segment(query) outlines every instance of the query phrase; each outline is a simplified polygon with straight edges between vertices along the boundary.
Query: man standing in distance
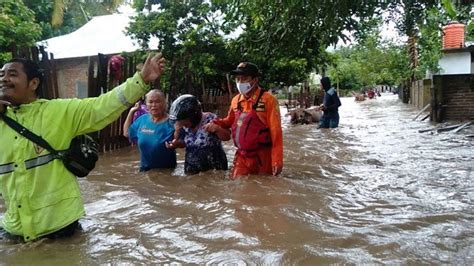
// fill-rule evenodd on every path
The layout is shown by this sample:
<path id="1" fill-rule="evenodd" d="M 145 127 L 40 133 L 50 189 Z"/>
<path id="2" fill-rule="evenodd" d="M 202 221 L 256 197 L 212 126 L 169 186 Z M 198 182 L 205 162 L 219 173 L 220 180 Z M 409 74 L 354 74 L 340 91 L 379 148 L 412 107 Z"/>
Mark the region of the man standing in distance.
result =
<path id="1" fill-rule="evenodd" d="M 325 91 L 324 95 L 323 104 L 320 106 L 322 111 L 324 112 L 322 117 L 320 121 L 319 128 L 337 128 L 339 124 L 339 116 L 338 109 L 341 105 L 341 102 L 339 98 L 335 89 L 331 86 L 331 82 L 328 76 L 321 79 L 321 88 Z"/>

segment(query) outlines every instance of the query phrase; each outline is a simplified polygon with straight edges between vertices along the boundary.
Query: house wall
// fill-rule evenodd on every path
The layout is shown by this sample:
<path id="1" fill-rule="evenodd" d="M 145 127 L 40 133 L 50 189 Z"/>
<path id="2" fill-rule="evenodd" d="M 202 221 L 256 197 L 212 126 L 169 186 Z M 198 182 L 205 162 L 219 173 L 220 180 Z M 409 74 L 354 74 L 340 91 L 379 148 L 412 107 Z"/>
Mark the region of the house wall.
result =
<path id="1" fill-rule="evenodd" d="M 56 63 L 58 86 L 59 98 L 82 98 L 87 97 L 88 75 L 89 57 L 80 57 L 76 58 L 58 59 L 57 58 Z M 90 57 L 93 62 L 97 60 L 95 56 L 94 57 Z"/>
<path id="2" fill-rule="evenodd" d="M 471 52 L 467 51 L 466 52 L 450 53 L 445 53 L 439 62 L 440 69 L 440 74 L 444 75 L 455 74 L 470 74 L 474 73 L 472 68 L 471 57 Z"/>
<path id="3" fill-rule="evenodd" d="M 434 121 L 440 122 L 446 120 L 457 120 L 461 121 L 466 120 L 474 120 L 474 74 L 467 75 L 438 75 L 434 76 L 434 92 L 432 104 L 434 113 Z"/>
<path id="4" fill-rule="evenodd" d="M 473 74 L 474 72 L 474 51 L 472 51 L 470 52 L 471 56 L 471 72 L 469 73 Z"/>
<path id="5" fill-rule="evenodd" d="M 409 103 L 415 106 L 419 109 L 421 109 L 431 102 L 430 90 L 431 84 L 431 80 L 429 79 L 423 79 L 425 80 L 420 80 L 412 82 L 410 89 L 410 98 Z"/>

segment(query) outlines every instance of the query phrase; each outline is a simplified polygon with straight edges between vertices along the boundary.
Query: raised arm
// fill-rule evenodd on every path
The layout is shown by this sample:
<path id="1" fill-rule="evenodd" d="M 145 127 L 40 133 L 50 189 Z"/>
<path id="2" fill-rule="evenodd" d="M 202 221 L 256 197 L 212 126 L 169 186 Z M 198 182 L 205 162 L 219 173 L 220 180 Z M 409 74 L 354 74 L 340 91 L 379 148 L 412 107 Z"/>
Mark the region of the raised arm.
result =
<path id="1" fill-rule="evenodd" d="M 140 72 L 135 74 L 134 77 L 127 79 L 127 81 L 110 91 L 95 98 L 87 98 L 82 100 L 72 101 L 69 106 L 68 114 L 72 119 L 71 123 L 74 123 L 75 128 L 75 135 L 79 135 L 99 130 L 116 120 L 120 114 L 139 100 L 139 98 L 149 91 L 149 84 L 161 76 L 164 70 L 165 59 L 159 53 L 154 56 L 149 55 L 144 64 Z M 124 133 L 128 133 L 128 128 L 130 125 L 129 123 Z"/>
<path id="2" fill-rule="evenodd" d="M 127 137 L 128 139 L 129 135 L 128 130 L 130 126 L 132 123 L 133 117 L 135 113 L 140 107 L 140 103 L 138 102 L 137 102 L 134 107 L 131 108 L 124 123 L 123 128 L 123 136 Z"/>
<path id="3" fill-rule="evenodd" d="M 163 58 L 161 53 L 159 53 L 153 56 L 149 54 L 140 72 L 141 76 L 146 83 L 149 83 L 154 81 L 158 78 L 160 77 L 164 70 L 165 66 L 165 59 Z"/>

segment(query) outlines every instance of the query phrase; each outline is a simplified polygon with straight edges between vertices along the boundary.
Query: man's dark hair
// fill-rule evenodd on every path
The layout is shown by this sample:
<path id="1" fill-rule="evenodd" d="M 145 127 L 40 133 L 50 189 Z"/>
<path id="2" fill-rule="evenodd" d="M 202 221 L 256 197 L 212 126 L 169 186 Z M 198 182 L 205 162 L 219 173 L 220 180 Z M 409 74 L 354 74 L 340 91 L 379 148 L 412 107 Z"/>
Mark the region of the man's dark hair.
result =
<path id="1" fill-rule="evenodd" d="M 24 72 L 25 72 L 27 76 L 27 80 L 30 81 L 34 78 L 38 78 L 39 79 L 39 83 L 38 87 L 36 91 L 37 96 L 41 96 L 43 80 L 43 74 L 37 63 L 29 59 L 23 58 L 14 58 L 10 60 L 6 63 L 21 63 L 23 66 Z"/>
<path id="2" fill-rule="evenodd" d="M 330 89 L 331 87 L 331 82 L 329 78 L 330 77 L 324 77 L 321 79 L 321 83 L 322 85 L 324 90 L 326 91 Z"/>

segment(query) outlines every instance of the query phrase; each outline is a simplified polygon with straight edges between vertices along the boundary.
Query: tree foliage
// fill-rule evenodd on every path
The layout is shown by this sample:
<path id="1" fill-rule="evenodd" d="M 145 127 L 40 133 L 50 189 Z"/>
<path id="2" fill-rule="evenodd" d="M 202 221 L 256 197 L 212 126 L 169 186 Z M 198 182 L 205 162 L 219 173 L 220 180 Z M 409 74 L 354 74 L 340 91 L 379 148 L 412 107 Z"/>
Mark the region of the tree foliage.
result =
<path id="1" fill-rule="evenodd" d="M 36 21 L 40 25 L 42 30 L 41 39 L 45 39 L 69 33 L 77 29 L 89 21 L 94 16 L 110 14 L 116 11 L 119 5 L 124 3 L 124 0 L 82 0 L 78 1 L 68 0 L 23 0 L 24 4 L 34 12 Z"/>
<path id="2" fill-rule="evenodd" d="M 429 71 L 434 73 L 438 71 L 438 62 L 441 57 L 441 42 L 442 26 L 447 24 L 449 20 L 457 20 L 463 23 L 469 22 L 472 18 L 469 13 L 471 6 L 470 1 L 448 0 L 436 1 L 438 0 L 402 0 L 398 1 L 388 1 L 384 8 L 391 13 L 389 20 L 395 21 L 399 32 L 408 37 L 407 47 L 410 63 L 411 72 L 410 77 L 412 80 L 424 76 L 425 72 Z"/>
<path id="3" fill-rule="evenodd" d="M 339 87 L 343 90 L 348 90 L 357 91 L 362 90 L 366 87 L 372 87 L 378 84 L 396 85 L 403 81 L 410 72 L 408 68 L 408 58 L 405 50 L 405 46 L 397 46 L 391 43 L 380 42 L 377 31 L 373 31 L 371 35 L 367 35 L 364 40 L 355 45 L 338 49 L 332 57 L 332 63 L 329 69 L 328 74 L 335 83 L 339 83 Z"/>
<path id="4" fill-rule="evenodd" d="M 228 71 L 240 61 L 251 61 L 259 65 L 264 75 L 261 81 L 269 86 L 294 84 L 303 80 L 312 69 L 325 69 L 327 54 L 325 50 L 328 45 L 338 42 L 339 37 L 348 40 L 347 31 L 361 31 L 371 23 L 378 6 L 377 2 L 366 2 L 349 0 L 329 1 L 308 1 L 304 0 L 282 1 L 257 0 L 253 1 L 235 0 L 192 1 L 133 1 L 138 10 L 149 10 L 146 14 L 140 14 L 129 29 L 130 34 L 142 43 L 147 43 L 151 36 L 157 36 L 161 43 L 161 48 L 167 56 L 172 58 L 175 63 L 192 51 L 193 57 L 199 52 L 206 52 L 200 58 L 207 58 L 211 64 L 202 66 L 212 69 L 213 56 L 224 63 L 220 71 Z M 239 31 L 240 35 L 231 39 L 218 37 L 223 34 L 228 34 Z M 216 56 L 216 51 L 209 50 L 202 45 L 217 45 L 221 53 Z M 187 61 L 192 65 L 194 61 L 191 56 Z M 196 76 L 203 76 L 199 72 Z M 153 5 L 157 8 L 152 11 Z M 193 69 L 193 73 L 199 70 Z M 206 42 L 201 41 L 207 38 Z"/>
<path id="5" fill-rule="evenodd" d="M 390 83 L 400 79 L 399 74 L 406 74 L 407 63 L 399 63 L 410 55 L 411 71 L 405 78 L 422 76 L 426 70 L 435 71 L 440 56 L 441 26 L 453 18 L 463 22 L 473 22 L 464 1 L 432 0 L 366 1 L 358 0 L 294 0 L 290 1 L 272 0 L 137 0 L 133 1 L 115 0 L 25 0 L 21 1 L 3 0 L 1 14 L 8 14 L 9 20 L 1 25 L 0 48 L 4 50 L 13 43 L 31 44 L 35 41 L 70 32 L 85 24 L 92 16 L 113 13 L 120 3 L 132 2 L 139 14 L 129 28 L 129 34 L 145 47 L 152 36 L 160 40 L 159 48 L 170 61 L 170 73 L 167 80 L 173 90 L 199 93 L 203 87 L 221 88 L 225 81 L 225 74 L 241 61 L 251 61 L 258 64 L 264 74 L 260 81 L 267 87 L 292 85 L 305 80 L 309 72 L 316 70 L 321 73 L 331 66 L 332 74 L 341 78 L 341 84 L 346 83 L 348 87 L 364 86 L 384 81 Z M 410 38 L 406 46 L 381 44 L 372 31 L 383 22 L 378 18 L 383 11 L 392 14 L 388 19 L 395 22 L 400 32 Z M 342 39 L 348 41 L 351 34 L 361 43 L 346 50 L 342 49 L 334 56 L 327 52 L 326 48 Z M 393 64 L 404 68 L 396 73 L 391 70 L 380 71 L 380 66 L 388 63 L 384 59 L 384 53 L 395 56 Z M 351 82 L 342 80 L 354 74 L 353 68 L 365 78 Z M 468 33 L 473 33 L 472 23 L 467 26 Z M 404 55 L 400 53 L 403 46 L 406 50 Z M 10 12 L 14 5 L 18 10 Z M 39 26 L 42 32 L 38 36 Z"/>
<path id="6" fill-rule="evenodd" d="M 231 55 L 228 51 L 228 45 L 220 31 L 220 23 L 215 17 L 219 7 L 204 1 L 196 0 L 181 1 L 167 0 L 159 1 L 159 10 L 153 11 L 150 3 L 136 2 L 136 6 L 146 11 L 139 14 L 128 29 L 129 34 L 145 47 L 152 36 L 158 37 L 159 41 L 159 48 L 169 61 L 171 69 L 169 79 L 170 87 L 173 92 L 186 92 L 200 95 L 202 87 L 208 87 L 220 88 L 226 73 L 232 67 L 229 63 Z"/>
<path id="7" fill-rule="evenodd" d="M 44 39 L 69 33 L 84 25 L 93 16 L 109 14 L 115 12 L 118 6 L 127 0 L 82 0 L 78 1 L 68 0 L 23 0 L 19 1 L 7 0 L 2 0 L 0 3 L 0 63 L 9 57 L 14 46 L 34 46 L 36 42 Z M 62 19 L 57 20 L 58 16 Z"/>
<path id="8" fill-rule="evenodd" d="M 24 5 L 22 1 L 8 0 L 0 1 L 0 64 L 12 56 L 6 52 L 10 51 L 18 45 L 25 46 L 32 46 L 40 36 L 40 26 L 35 21 L 33 11 Z"/>
<path id="9" fill-rule="evenodd" d="M 439 71 L 439 67 L 438 63 L 442 55 L 442 44 L 441 25 L 446 25 L 446 20 L 438 8 L 431 8 L 427 10 L 426 15 L 425 23 L 420 26 L 420 36 L 418 45 L 420 66 L 415 70 L 415 75 L 418 79 L 422 77 L 428 72 L 435 73 Z"/>
<path id="10" fill-rule="evenodd" d="M 474 42 L 474 20 L 473 18 L 467 26 L 466 32 L 467 32 L 466 40 L 469 41 Z"/>
<path id="11" fill-rule="evenodd" d="M 289 1 L 281 1 L 259 0 L 252 1 L 238 0 L 228 0 L 226 7 L 226 22 L 232 25 L 238 25 L 243 28 L 244 32 L 237 40 L 240 45 L 239 54 L 245 59 L 254 61 L 263 67 L 263 73 L 271 73 L 276 66 L 274 62 L 287 62 L 288 67 L 286 71 L 295 73 L 291 75 L 284 75 L 280 72 L 267 77 L 279 83 L 289 85 L 302 80 L 311 71 L 318 68 L 323 70 L 328 62 L 325 61 L 327 56 L 325 50 L 329 45 L 337 43 L 339 39 L 349 40 L 347 33 L 365 29 L 372 21 L 373 16 L 377 13 L 377 1 L 367 2 L 348 0 L 328 1 L 324 0 L 314 1 L 299 0 Z M 301 62 L 297 67 L 291 62 Z"/>

